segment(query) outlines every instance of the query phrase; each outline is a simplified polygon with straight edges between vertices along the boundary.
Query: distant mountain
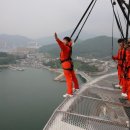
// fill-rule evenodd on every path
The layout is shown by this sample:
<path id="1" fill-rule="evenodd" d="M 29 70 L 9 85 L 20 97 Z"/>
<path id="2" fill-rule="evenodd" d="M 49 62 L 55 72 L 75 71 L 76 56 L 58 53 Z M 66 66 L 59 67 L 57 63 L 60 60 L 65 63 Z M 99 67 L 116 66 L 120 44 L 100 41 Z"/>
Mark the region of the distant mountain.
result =
<path id="1" fill-rule="evenodd" d="M 75 45 L 74 50 L 74 54 L 79 55 L 85 55 L 89 54 L 95 57 L 104 57 L 109 56 L 111 55 L 112 43 L 112 38 L 107 36 L 100 36 L 98 37 L 97 37 L 83 41 L 84 42 Z M 116 52 L 117 48 L 117 38 L 114 38 L 114 53 Z"/>
<path id="2" fill-rule="evenodd" d="M 23 36 L 15 35 L 11 35 L 3 34 L 1 35 L 0 36 L 0 49 L 3 49 L 1 48 L 6 49 L 19 47 L 23 47 L 27 46 L 27 44 L 32 40 L 28 38 Z"/>
<path id="3" fill-rule="evenodd" d="M 107 36 L 100 36 L 88 39 L 88 37 L 92 37 L 92 35 L 90 36 L 85 32 L 81 35 L 80 39 L 83 39 L 81 40 L 79 40 L 75 45 L 73 49 L 73 52 L 74 56 L 86 56 L 91 55 L 95 57 L 103 57 L 110 56 L 111 52 L 111 44 L 112 38 Z M 36 42 L 34 41 L 38 41 L 38 42 L 40 45 L 49 44 L 44 46 L 39 49 L 40 52 L 47 53 L 51 55 L 56 57 L 59 56 L 59 51 L 60 51 L 58 46 L 55 41 L 54 37 L 49 37 L 41 39 L 41 44 L 40 41 L 36 40 L 33 40 L 23 36 L 15 35 L 10 35 L 2 34 L 4 35 L 0 35 L 0 51 L 8 50 L 20 47 L 27 47 L 33 45 L 35 45 Z M 66 32 L 59 34 L 60 39 L 61 38 L 67 35 L 67 33 L 64 33 Z M 117 48 L 117 40 L 118 39 L 114 38 L 114 45 L 116 45 L 115 49 L 116 48 Z M 84 39 L 85 36 L 87 40 L 82 40 Z M 70 32 L 68 32 L 69 35 Z M 115 51 L 117 50 L 113 50 Z M 33 41 L 35 42 L 32 42 Z"/>
<path id="4" fill-rule="evenodd" d="M 50 44 L 54 43 L 54 36 L 47 36 L 49 37 L 45 37 L 37 39 L 36 38 L 37 41 L 41 46 Z"/>
<path id="5" fill-rule="evenodd" d="M 33 46 L 33 48 L 36 44 L 36 42 L 38 46 L 41 46 L 50 44 L 54 43 L 55 39 L 54 41 L 54 37 L 53 35 L 48 37 L 45 37 L 37 39 L 31 39 L 27 37 L 18 35 L 13 35 L 1 34 L 0 37 L 0 51 L 7 51 L 15 48 L 24 47 Z M 84 31 L 83 30 L 79 38 L 79 39 L 83 39 L 82 40 L 90 38 L 95 36 L 96 35 L 89 34 Z M 67 31 L 59 34 L 58 33 L 59 37 L 64 38 L 62 37 L 68 36 L 72 33 L 72 29 L 71 31 Z"/>
<path id="6" fill-rule="evenodd" d="M 37 42 L 41 44 L 39 45 L 46 45 L 54 43 L 55 39 L 54 41 L 54 36 L 48 36 L 50 37 L 45 37 L 37 39 Z M 85 31 L 82 31 L 82 32 L 79 37 L 79 39 L 84 40 L 95 37 L 97 36 L 94 34 L 90 34 Z M 68 30 L 70 31 L 63 32 L 57 35 L 60 37 L 61 38 L 62 38 L 66 36 L 70 36 L 73 30 Z M 74 37 L 75 39 L 75 36 Z"/>
<path id="7" fill-rule="evenodd" d="M 15 44 L 19 44 L 20 45 L 21 44 L 26 45 L 26 43 L 27 43 L 32 40 L 28 38 L 23 36 L 17 35 L 11 35 L 3 34 L 1 35 L 0 36 L 0 41 L 6 41 L 4 42 Z"/>
<path id="8" fill-rule="evenodd" d="M 103 58 L 109 56 L 111 56 L 112 40 L 112 38 L 107 36 L 100 36 L 98 37 L 97 37 L 81 41 L 77 42 L 73 48 L 73 55 L 76 56 L 85 56 L 85 57 L 89 55 L 90 57 L 90 55 L 94 57 Z M 39 49 L 40 52 L 47 53 L 51 55 L 56 57 L 59 56 L 59 52 L 60 50 L 57 44 L 51 44 L 53 45 L 48 45 L 44 46 Z M 116 52 L 117 48 L 117 40 L 118 39 L 114 38 L 114 52 Z"/>

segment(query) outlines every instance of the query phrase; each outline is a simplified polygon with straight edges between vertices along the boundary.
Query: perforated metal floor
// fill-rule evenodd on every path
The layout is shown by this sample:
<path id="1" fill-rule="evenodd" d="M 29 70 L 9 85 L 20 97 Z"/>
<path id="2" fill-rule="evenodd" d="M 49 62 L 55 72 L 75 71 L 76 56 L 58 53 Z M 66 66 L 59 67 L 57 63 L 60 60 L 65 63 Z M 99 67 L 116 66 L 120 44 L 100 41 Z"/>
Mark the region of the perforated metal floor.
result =
<path id="1" fill-rule="evenodd" d="M 113 88 L 112 83 L 115 83 L 117 78 L 115 75 L 113 76 L 110 75 L 103 78 L 96 79 L 96 82 L 85 84 L 79 93 L 75 94 L 74 98 L 69 98 L 65 99 L 63 103 L 57 108 L 52 116 L 43 130 L 111 130 L 129 130 L 129 118 L 127 114 L 127 113 L 129 109 L 127 107 L 127 112 L 124 108 L 124 104 L 121 103 L 119 99 L 120 97 L 120 91 Z"/>
<path id="2" fill-rule="evenodd" d="M 120 98 L 121 98 L 121 94 L 120 96 L 121 91 L 117 90 L 116 90 L 112 88 L 108 89 L 110 88 L 102 88 L 95 85 L 90 85 L 92 86 L 88 88 L 79 95 L 95 98 L 100 99 L 104 101 L 115 102 L 116 103 L 120 103 L 119 97 Z"/>

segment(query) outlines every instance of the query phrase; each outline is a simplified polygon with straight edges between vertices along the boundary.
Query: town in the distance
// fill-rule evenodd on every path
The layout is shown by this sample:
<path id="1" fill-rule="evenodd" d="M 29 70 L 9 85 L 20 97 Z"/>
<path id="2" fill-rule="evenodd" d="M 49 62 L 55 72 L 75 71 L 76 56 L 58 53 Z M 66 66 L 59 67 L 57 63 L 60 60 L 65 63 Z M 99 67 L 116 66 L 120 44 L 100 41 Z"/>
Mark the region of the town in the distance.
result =
<path id="1" fill-rule="evenodd" d="M 29 39 L 29 38 L 17 35 L 0 35 L 0 69 L 2 72 L 2 68 L 6 68 L 14 70 L 23 71 L 28 67 L 39 68 L 45 68 L 51 71 L 60 72 L 61 72 L 59 58 L 59 51 L 58 47 L 53 38 L 53 35 L 52 37 L 42 38 L 35 40 Z M 112 71 L 115 70 L 116 65 L 114 61 L 111 58 L 111 37 L 107 36 L 90 36 L 86 40 L 84 36 L 81 36 L 81 39 L 79 39 L 73 49 L 73 52 L 75 56 L 73 56 L 74 64 L 75 68 L 77 71 L 86 73 L 90 77 L 103 75 Z M 114 38 L 115 46 L 114 51 L 116 54 L 117 44 L 117 40 L 118 39 Z"/>

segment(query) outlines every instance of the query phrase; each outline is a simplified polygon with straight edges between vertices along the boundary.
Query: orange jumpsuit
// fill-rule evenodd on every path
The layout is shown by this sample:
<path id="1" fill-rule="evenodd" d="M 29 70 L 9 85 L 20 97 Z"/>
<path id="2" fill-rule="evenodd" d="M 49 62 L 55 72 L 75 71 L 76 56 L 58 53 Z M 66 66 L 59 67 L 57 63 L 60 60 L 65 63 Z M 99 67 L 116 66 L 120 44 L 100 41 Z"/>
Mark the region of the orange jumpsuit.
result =
<path id="1" fill-rule="evenodd" d="M 122 93 L 127 93 L 127 84 L 126 73 L 126 69 L 125 71 L 126 67 L 126 49 L 123 49 L 123 62 L 122 60 L 123 64 L 122 62 L 123 66 L 123 72 L 122 85 Z"/>
<path id="2" fill-rule="evenodd" d="M 73 64 L 71 59 L 67 59 L 71 56 L 72 42 L 68 43 L 68 45 L 65 45 L 61 40 L 57 38 L 57 40 L 56 38 L 58 44 L 61 49 L 60 55 L 60 59 L 62 63 L 62 67 L 64 72 L 65 80 L 66 78 L 67 90 L 67 94 L 68 94 L 72 95 L 73 93 L 73 84 L 74 82 L 74 87 L 75 89 L 79 89 L 79 86 L 78 81 L 76 77 L 76 75 L 73 69 Z M 62 62 L 63 61 L 65 62 Z"/>
<path id="3" fill-rule="evenodd" d="M 126 76 L 126 88 L 125 88 L 127 92 L 128 98 L 129 101 L 130 99 L 130 48 L 129 46 L 126 50 L 126 66 L 125 70 Z"/>
<path id="4" fill-rule="evenodd" d="M 118 52 L 117 56 L 113 56 L 113 59 L 118 61 L 117 70 L 118 68 L 118 73 L 119 85 L 123 86 L 123 64 L 124 50 L 123 49 L 119 49 Z"/>

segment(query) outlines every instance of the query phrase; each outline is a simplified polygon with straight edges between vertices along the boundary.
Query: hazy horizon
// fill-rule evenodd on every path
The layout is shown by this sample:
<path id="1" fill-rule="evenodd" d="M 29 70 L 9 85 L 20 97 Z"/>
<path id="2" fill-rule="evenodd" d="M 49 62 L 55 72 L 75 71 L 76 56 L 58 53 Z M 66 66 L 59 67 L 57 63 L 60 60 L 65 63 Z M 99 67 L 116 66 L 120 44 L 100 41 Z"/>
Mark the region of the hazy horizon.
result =
<path id="1" fill-rule="evenodd" d="M 86 9 L 91 0 L 85 1 L 87 0 L 65 0 L 67 1 L 61 0 L 54 0 L 56 1 L 47 0 L 49 1 L 43 0 L 0 0 L 0 14 L 1 18 L 0 27 L 0 34 L 19 35 L 25 36 L 31 38 L 31 39 L 35 39 L 43 37 L 52 36 L 55 32 L 59 33 L 64 32 L 68 30 L 73 30 L 76 25 L 84 12 Z M 96 5 L 89 19 L 84 28 L 84 29 L 88 34 L 92 34 L 103 35 L 111 36 L 112 29 L 112 19 L 113 15 L 110 0 L 98 0 Z M 116 26 L 115 27 L 115 31 L 114 33 L 115 37 L 119 36 L 119 33 Z M 121 20 L 124 24 L 124 19 L 122 16 Z M 120 10 L 119 13 L 121 13 Z"/>

